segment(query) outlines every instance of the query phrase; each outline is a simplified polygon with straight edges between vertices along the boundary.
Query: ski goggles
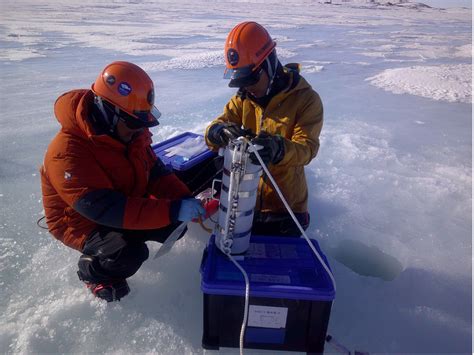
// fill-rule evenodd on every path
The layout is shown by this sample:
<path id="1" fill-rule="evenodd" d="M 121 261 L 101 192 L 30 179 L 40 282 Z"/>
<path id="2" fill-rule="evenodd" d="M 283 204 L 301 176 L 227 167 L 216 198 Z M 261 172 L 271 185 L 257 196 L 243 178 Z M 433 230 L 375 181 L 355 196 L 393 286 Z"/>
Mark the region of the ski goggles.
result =
<path id="1" fill-rule="evenodd" d="M 255 65 L 250 65 L 245 67 L 233 69 L 226 68 L 224 75 L 224 79 L 230 79 L 228 86 L 231 87 L 246 87 L 254 85 L 259 81 L 263 72 L 263 68 L 261 67 L 254 70 Z"/>
<path id="2" fill-rule="evenodd" d="M 151 127 L 159 125 L 158 118 L 161 117 L 161 112 L 153 105 L 151 111 L 134 111 L 133 116 L 121 110 L 118 116 L 119 118 L 129 129 L 134 130 Z"/>

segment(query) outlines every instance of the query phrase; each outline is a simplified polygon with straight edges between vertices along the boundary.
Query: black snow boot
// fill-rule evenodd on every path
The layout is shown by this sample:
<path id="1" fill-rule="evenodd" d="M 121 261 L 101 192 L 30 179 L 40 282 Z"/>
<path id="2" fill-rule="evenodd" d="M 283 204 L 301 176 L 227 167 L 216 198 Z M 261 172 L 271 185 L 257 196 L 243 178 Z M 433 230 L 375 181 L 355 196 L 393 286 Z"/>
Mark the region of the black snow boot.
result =
<path id="1" fill-rule="evenodd" d="M 118 301 L 129 293 L 130 289 L 126 280 L 117 280 L 117 281 L 106 283 L 95 283 L 85 282 L 86 286 L 90 289 L 93 295 L 108 302 Z"/>

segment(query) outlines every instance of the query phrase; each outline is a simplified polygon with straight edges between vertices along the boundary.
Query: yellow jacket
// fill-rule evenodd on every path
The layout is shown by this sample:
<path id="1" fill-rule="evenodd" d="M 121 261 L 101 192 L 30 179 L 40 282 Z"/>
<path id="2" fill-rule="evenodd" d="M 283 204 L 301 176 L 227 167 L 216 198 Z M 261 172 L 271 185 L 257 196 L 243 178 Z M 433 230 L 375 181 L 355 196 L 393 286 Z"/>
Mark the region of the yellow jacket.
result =
<path id="1" fill-rule="evenodd" d="M 300 76 L 294 65 L 287 65 L 284 69 L 290 76 L 288 87 L 274 96 L 268 104 L 265 110 L 250 99 L 234 95 L 224 108 L 224 112 L 209 125 L 206 131 L 206 142 L 212 150 L 218 149 L 207 138 L 207 132 L 212 125 L 219 122 L 234 122 L 257 134 L 263 130 L 274 135 L 281 135 L 284 139 L 285 155 L 281 161 L 275 165 L 270 164 L 269 169 L 274 178 L 293 211 L 297 213 L 307 212 L 308 192 L 304 168 L 317 154 L 319 147 L 319 137 L 323 122 L 323 106 L 319 96 L 304 78 Z M 262 212 L 285 213 L 286 210 L 278 195 L 274 190 L 269 179 L 262 176 L 259 186 L 256 209 Z"/>

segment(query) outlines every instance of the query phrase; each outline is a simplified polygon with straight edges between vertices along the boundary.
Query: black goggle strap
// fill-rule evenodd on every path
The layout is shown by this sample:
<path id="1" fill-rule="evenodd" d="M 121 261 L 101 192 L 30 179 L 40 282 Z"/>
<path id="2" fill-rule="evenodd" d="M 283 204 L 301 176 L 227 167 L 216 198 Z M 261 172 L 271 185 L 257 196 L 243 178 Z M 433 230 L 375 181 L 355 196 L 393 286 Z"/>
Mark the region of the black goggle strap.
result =
<path id="1" fill-rule="evenodd" d="M 96 105 L 99 109 L 99 110 L 103 116 L 103 117 L 108 123 L 108 116 L 105 110 L 105 107 L 104 107 L 102 98 L 98 96 L 95 96 L 95 101 Z"/>
<path id="2" fill-rule="evenodd" d="M 111 123 L 109 118 L 110 116 L 107 112 L 102 98 L 98 96 L 96 96 L 95 99 L 96 104 L 99 109 L 99 110 L 103 116 L 104 119 L 107 123 L 109 127 L 109 129 L 112 133 L 114 131 L 117 119 L 115 114 Z"/>
<path id="3" fill-rule="evenodd" d="M 117 124 L 120 117 L 120 110 L 116 105 L 114 109 L 114 114 L 112 123 L 111 127 L 111 131 L 115 130 L 115 128 Z"/>
<path id="4" fill-rule="evenodd" d="M 266 94 L 267 95 L 270 93 L 273 83 L 276 73 L 277 62 L 279 61 L 275 60 L 274 59 L 274 64 L 270 62 L 270 61 L 269 57 L 272 55 L 270 55 L 265 59 L 268 69 L 269 83 L 267 87 Z"/>

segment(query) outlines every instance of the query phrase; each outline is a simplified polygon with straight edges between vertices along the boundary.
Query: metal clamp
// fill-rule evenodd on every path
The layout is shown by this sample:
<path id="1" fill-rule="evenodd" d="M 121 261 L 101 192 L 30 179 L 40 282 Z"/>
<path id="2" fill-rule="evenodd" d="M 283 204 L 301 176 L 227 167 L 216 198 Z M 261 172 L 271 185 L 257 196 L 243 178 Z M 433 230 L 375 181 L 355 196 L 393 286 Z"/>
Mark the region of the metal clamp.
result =
<path id="1" fill-rule="evenodd" d="M 248 198 L 253 196 L 256 195 L 257 191 L 257 189 L 256 189 L 252 191 L 239 191 L 237 195 L 238 195 L 239 198 Z M 224 192 L 228 193 L 229 192 L 229 188 L 224 184 L 223 183 L 221 188 Z"/>
<path id="2" fill-rule="evenodd" d="M 238 217 L 243 217 L 252 215 L 254 212 L 254 210 L 252 209 L 245 211 L 236 211 L 235 216 Z M 220 204 L 219 207 L 224 213 L 227 212 L 227 208 L 224 206 Z"/>
<path id="3" fill-rule="evenodd" d="M 261 176 L 262 174 L 262 170 L 257 171 L 259 172 L 253 173 L 248 173 L 244 174 L 241 176 L 241 180 L 252 180 Z M 230 171 L 225 168 L 223 168 L 223 174 L 230 177 Z"/>
<path id="4" fill-rule="evenodd" d="M 218 179 L 213 179 L 211 187 L 212 193 L 211 191 L 211 196 L 212 200 L 215 200 L 219 201 L 219 198 L 214 197 L 215 194 L 213 193 L 216 191 L 215 187 L 215 183 L 218 182 L 220 182 L 222 185 L 222 180 Z"/>

